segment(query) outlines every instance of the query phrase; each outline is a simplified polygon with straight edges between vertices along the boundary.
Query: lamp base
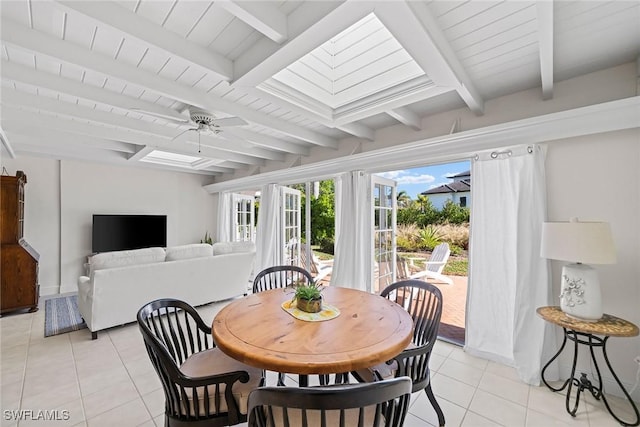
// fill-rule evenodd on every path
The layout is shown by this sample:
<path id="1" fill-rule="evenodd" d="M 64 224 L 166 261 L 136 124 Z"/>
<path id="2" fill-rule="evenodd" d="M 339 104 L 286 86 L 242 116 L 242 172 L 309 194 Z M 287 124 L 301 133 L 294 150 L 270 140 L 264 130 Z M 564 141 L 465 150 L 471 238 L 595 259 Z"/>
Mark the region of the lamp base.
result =
<path id="1" fill-rule="evenodd" d="M 602 308 L 602 302 L 600 286 L 598 276 L 596 270 L 587 265 L 581 264 L 570 264 L 564 266 L 562 271 L 561 302 L 561 310 L 570 317 L 583 321 L 590 321 L 595 322 L 602 318 L 603 313 Z"/>

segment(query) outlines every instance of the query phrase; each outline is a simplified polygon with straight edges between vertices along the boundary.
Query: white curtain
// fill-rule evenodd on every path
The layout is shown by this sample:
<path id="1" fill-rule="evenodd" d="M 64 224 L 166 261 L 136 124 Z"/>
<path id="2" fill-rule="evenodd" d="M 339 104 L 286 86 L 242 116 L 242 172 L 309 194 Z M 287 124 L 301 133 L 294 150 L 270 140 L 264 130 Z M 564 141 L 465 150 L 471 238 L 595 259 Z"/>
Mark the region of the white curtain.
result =
<path id="1" fill-rule="evenodd" d="M 553 332 L 535 312 L 537 307 L 549 305 L 551 301 L 551 286 L 547 260 L 540 257 L 541 228 L 546 216 L 546 190 L 543 150 L 537 146 L 527 146 L 479 155 L 472 164 L 472 217 L 470 243 L 471 258 L 466 321 L 466 352 L 513 366 L 522 380 L 529 384 L 540 385 L 540 372 L 546 355 L 543 351 L 545 339 L 553 340 Z"/>
<path id="2" fill-rule="evenodd" d="M 231 241 L 232 217 L 232 193 L 228 192 L 219 193 L 217 216 L 218 220 L 217 225 L 217 233 L 216 238 L 218 242 L 227 242 Z"/>
<path id="3" fill-rule="evenodd" d="M 331 285 L 359 289 L 365 291 L 371 291 L 371 236 L 372 232 L 371 225 L 370 187 L 371 179 L 370 175 L 360 171 L 352 171 L 338 176 L 335 181 L 335 216 L 336 220 L 335 243 L 335 259 L 331 277 Z"/>
<path id="4" fill-rule="evenodd" d="M 281 264 L 281 237 L 280 228 L 281 208 L 280 204 L 281 196 L 281 187 L 275 184 L 267 184 L 262 187 L 261 192 L 257 226 L 256 229 L 256 259 L 254 271 L 257 273 L 269 267 Z"/>

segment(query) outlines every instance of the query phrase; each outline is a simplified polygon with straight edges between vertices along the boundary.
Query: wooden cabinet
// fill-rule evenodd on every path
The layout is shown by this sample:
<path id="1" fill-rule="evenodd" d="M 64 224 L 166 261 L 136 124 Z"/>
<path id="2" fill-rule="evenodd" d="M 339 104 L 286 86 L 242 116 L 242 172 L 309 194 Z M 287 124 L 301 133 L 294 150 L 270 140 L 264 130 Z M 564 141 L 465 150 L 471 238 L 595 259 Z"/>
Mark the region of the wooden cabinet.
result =
<path id="1" fill-rule="evenodd" d="M 0 299 L 0 313 L 28 308 L 30 312 L 38 310 L 39 287 L 38 282 L 38 265 L 39 255 L 37 251 L 27 243 L 23 237 L 24 231 L 24 188 L 27 181 L 26 175 L 19 170 L 15 176 L 1 176 L 0 225 L 1 253 L 0 274 L 1 278 Z"/>

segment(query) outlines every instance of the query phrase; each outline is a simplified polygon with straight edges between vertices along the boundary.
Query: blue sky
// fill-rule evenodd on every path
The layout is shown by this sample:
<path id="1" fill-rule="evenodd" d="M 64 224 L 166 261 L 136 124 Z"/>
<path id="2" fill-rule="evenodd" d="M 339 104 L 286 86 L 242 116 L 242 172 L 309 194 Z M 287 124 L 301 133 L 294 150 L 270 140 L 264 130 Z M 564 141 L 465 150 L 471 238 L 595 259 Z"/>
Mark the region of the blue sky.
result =
<path id="1" fill-rule="evenodd" d="M 449 163 L 417 168 L 393 171 L 376 174 L 397 181 L 398 185 L 398 192 L 403 190 L 407 192 L 412 199 L 416 199 L 417 194 L 452 181 L 446 177 L 462 172 L 470 170 L 470 161 L 463 161 L 461 162 Z"/>

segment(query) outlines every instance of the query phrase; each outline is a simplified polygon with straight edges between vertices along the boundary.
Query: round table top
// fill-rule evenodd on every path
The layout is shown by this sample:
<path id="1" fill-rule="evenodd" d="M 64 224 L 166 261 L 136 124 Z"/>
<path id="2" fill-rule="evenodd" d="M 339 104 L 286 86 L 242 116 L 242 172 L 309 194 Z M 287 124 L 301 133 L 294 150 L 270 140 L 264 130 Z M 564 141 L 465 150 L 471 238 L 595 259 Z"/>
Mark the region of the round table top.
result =
<path id="1" fill-rule="evenodd" d="M 340 315 L 330 320 L 312 322 L 296 319 L 280 306 L 284 301 L 291 300 L 294 292 L 290 289 L 275 289 L 253 294 L 233 302 L 222 309 L 214 318 L 212 332 L 215 343 L 227 355 L 249 365 L 277 372 L 300 374 L 323 374 L 347 372 L 373 366 L 391 359 L 405 349 L 412 339 L 413 322 L 409 313 L 396 303 L 380 296 L 352 289 L 329 286 L 323 290 L 323 301 L 341 310 Z"/>
<path id="2" fill-rule="evenodd" d="M 605 313 L 600 320 L 593 322 L 585 321 L 571 317 L 564 313 L 559 306 L 547 306 L 540 307 L 536 310 L 539 316 L 545 320 L 568 329 L 580 332 L 597 335 L 620 337 L 631 337 L 639 335 L 639 328 L 634 324 L 625 320 Z"/>

